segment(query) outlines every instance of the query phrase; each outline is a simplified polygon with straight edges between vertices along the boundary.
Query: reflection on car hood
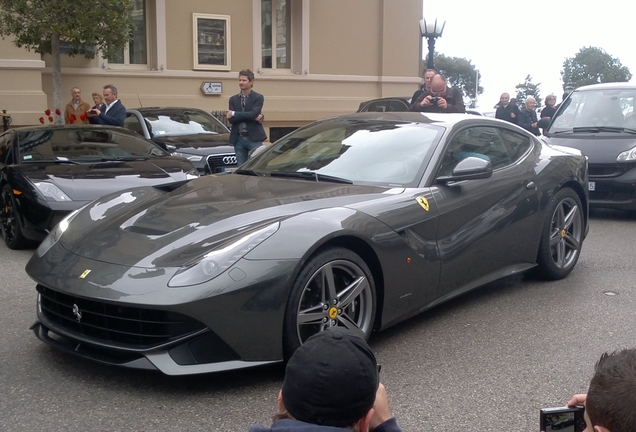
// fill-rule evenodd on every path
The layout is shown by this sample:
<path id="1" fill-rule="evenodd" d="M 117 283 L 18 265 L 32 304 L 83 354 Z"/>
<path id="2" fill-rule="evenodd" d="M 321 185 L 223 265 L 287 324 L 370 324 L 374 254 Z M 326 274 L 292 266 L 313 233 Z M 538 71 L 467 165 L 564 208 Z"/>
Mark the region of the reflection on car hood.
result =
<path id="1" fill-rule="evenodd" d="M 232 174 L 216 176 L 210 175 L 192 181 L 171 192 L 164 192 L 154 188 L 138 188 L 119 194 L 112 194 L 95 202 L 76 217 L 62 239 L 63 246 L 74 253 L 101 261 L 124 265 L 150 268 L 179 266 L 205 253 L 216 243 L 235 235 L 239 236 L 251 227 L 257 227 L 285 219 L 294 215 L 330 207 L 342 207 L 353 203 L 380 198 L 389 189 L 377 187 L 323 183 Z"/>
<path id="2" fill-rule="evenodd" d="M 54 184 L 74 201 L 90 201 L 107 194 L 129 188 L 138 186 L 162 184 L 185 179 L 185 173 L 193 169 L 192 165 L 180 158 L 174 157 L 163 157 L 137 161 L 112 161 L 88 164 L 56 164 L 52 165 L 38 164 L 23 164 L 20 168 L 21 172 L 33 182 L 46 181 Z"/>
<path id="3" fill-rule="evenodd" d="M 160 145 L 165 148 L 167 145 L 173 146 L 180 151 L 184 150 L 199 154 L 223 153 L 225 152 L 234 153 L 233 146 L 229 144 L 229 133 L 221 134 L 204 134 L 173 136 L 157 136 L 152 138 L 152 141 Z"/>
<path id="4" fill-rule="evenodd" d="M 622 135 L 596 134 L 566 134 L 568 135 L 550 136 L 551 137 L 544 136 L 543 140 L 550 145 L 557 146 L 571 147 L 580 150 L 588 159 L 590 164 L 613 164 L 617 163 L 617 156 L 621 153 L 632 148 L 636 147 L 636 138 L 632 135 L 620 134 Z"/>

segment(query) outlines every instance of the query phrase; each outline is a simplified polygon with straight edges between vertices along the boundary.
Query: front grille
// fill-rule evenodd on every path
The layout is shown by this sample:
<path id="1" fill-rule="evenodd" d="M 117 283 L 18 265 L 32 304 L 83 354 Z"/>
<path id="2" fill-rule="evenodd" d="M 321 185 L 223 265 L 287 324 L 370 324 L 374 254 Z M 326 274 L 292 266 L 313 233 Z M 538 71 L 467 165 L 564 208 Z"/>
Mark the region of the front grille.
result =
<path id="1" fill-rule="evenodd" d="M 41 285 L 37 285 L 37 290 L 40 294 L 42 312 L 47 320 L 73 334 L 81 335 L 101 342 L 129 348 L 146 349 L 192 334 L 205 328 L 203 324 L 184 315 L 168 311 L 116 305 L 82 298 L 60 293 Z"/>
<path id="2" fill-rule="evenodd" d="M 227 154 L 219 154 L 211 155 L 207 157 L 207 162 L 210 172 L 214 173 L 221 172 L 226 168 L 236 167 L 236 156 L 232 153 Z"/>
<path id="3" fill-rule="evenodd" d="M 617 177 L 622 175 L 633 167 L 624 164 L 588 164 L 588 177 Z"/>

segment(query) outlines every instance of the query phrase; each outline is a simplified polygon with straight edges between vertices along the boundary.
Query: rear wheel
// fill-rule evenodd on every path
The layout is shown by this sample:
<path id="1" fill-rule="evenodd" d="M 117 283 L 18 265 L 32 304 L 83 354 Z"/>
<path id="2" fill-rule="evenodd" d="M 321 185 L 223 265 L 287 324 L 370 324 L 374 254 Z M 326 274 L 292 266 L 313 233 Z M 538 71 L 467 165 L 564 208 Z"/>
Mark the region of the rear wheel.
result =
<path id="1" fill-rule="evenodd" d="M 0 204 L 1 205 L 0 214 L 0 227 L 4 241 L 10 249 L 20 249 L 26 246 L 27 242 L 22 233 L 17 209 L 15 205 L 15 200 L 13 196 L 12 190 L 7 184 L 2 188 Z"/>
<path id="2" fill-rule="evenodd" d="M 546 279 L 557 280 L 566 277 L 574 268 L 580 255 L 584 232 L 584 215 L 580 199 L 574 190 L 570 188 L 563 188 L 553 197 L 548 207 L 542 232 L 537 261 L 539 274 Z"/>
<path id="3" fill-rule="evenodd" d="M 376 309 L 376 297 L 374 281 L 368 266 L 358 255 L 347 249 L 341 248 L 332 248 L 319 253 L 311 258 L 302 269 L 294 283 L 285 314 L 283 339 L 286 359 L 311 336 L 330 327 L 340 326 L 360 331 L 368 338 L 372 330 Z"/>

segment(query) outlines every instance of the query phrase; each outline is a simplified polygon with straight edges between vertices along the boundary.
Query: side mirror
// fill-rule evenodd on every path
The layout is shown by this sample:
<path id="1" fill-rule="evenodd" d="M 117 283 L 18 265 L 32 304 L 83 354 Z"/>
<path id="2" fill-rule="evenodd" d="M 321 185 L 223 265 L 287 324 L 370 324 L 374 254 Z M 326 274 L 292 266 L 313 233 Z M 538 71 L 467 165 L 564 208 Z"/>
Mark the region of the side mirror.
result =
<path id="1" fill-rule="evenodd" d="M 543 118 L 542 118 L 538 121 L 537 126 L 542 129 L 547 129 L 551 121 L 551 118 L 549 117 L 545 117 Z"/>
<path id="2" fill-rule="evenodd" d="M 263 145 L 261 145 L 250 150 L 248 154 L 248 159 L 250 159 L 256 156 L 266 150 L 267 147 Z"/>
<path id="3" fill-rule="evenodd" d="M 454 181 L 482 179 L 492 177 L 492 165 L 490 161 L 480 157 L 468 156 L 457 164 L 454 169 L 451 176 L 446 176 L 438 177 L 436 181 L 443 183 Z"/>

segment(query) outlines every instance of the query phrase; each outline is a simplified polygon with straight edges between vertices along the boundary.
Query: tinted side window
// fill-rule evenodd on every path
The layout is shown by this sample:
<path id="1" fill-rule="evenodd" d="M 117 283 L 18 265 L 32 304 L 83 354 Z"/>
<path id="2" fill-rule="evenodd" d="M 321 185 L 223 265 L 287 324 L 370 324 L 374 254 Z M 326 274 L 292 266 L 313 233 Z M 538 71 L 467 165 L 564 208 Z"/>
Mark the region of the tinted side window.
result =
<path id="1" fill-rule="evenodd" d="M 500 133 L 503 140 L 508 149 L 510 157 L 510 162 L 513 163 L 517 162 L 529 149 L 531 146 L 531 138 L 522 134 L 507 130 L 503 129 L 500 129 Z"/>
<path id="2" fill-rule="evenodd" d="M 448 145 L 442 161 L 442 166 L 440 171 L 440 175 L 447 176 L 451 175 L 453 170 L 457 163 L 467 157 L 478 157 L 489 161 L 492 165 L 493 170 L 509 165 L 511 162 L 508 150 L 498 132 L 498 128 L 478 126 L 465 129 L 459 132 L 453 137 Z"/>
<path id="3" fill-rule="evenodd" d="M 12 163 L 12 159 L 10 156 L 10 134 L 5 134 L 0 137 L 0 164 L 8 165 Z"/>
<path id="4" fill-rule="evenodd" d="M 134 132 L 136 132 L 143 137 L 144 136 L 144 132 L 140 122 L 136 115 L 129 113 L 128 112 L 126 118 L 124 122 L 124 127 Z"/>

